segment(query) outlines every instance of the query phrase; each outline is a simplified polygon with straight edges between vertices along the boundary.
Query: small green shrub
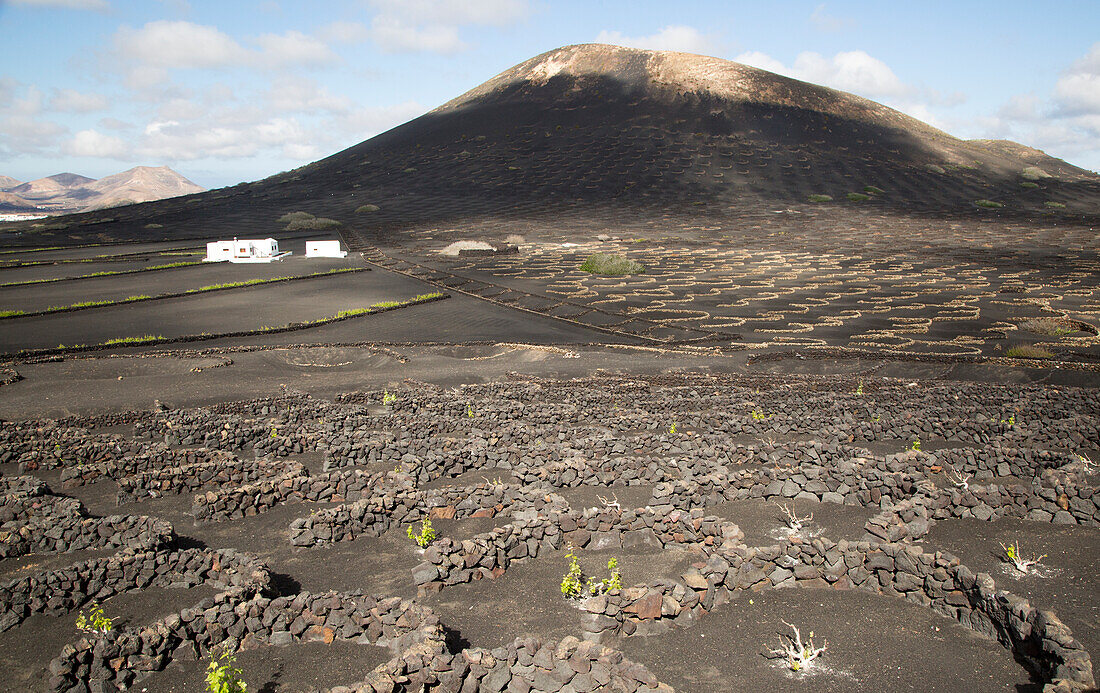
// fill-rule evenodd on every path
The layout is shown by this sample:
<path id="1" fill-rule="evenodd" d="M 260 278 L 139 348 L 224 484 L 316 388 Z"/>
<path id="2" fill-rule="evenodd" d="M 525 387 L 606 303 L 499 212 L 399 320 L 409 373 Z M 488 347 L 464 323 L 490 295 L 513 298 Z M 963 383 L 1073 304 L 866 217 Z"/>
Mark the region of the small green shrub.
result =
<path id="1" fill-rule="evenodd" d="M 387 389 L 383 394 L 382 403 L 385 406 L 392 406 L 396 402 L 397 398 L 396 394 L 390 393 Z"/>
<path id="2" fill-rule="evenodd" d="M 1036 189 L 1040 187 L 1037 183 L 1029 181 L 1024 182 L 1020 183 L 1020 187 L 1027 189 Z"/>
<path id="3" fill-rule="evenodd" d="M 21 310 L 0 310 L 0 317 L 11 317 L 25 314 L 25 311 Z"/>
<path id="4" fill-rule="evenodd" d="M 206 683 L 206 693 L 247 693 L 247 685 L 242 679 L 242 671 L 235 667 L 235 656 L 231 655 L 227 650 L 223 650 L 219 658 L 215 658 L 213 651 L 207 668 Z"/>
<path id="5" fill-rule="evenodd" d="M 577 599 L 583 595 L 584 589 L 584 577 L 574 549 L 571 544 L 565 558 L 569 559 L 569 566 L 566 573 L 561 582 L 560 589 L 562 594 L 568 598 Z"/>
<path id="6" fill-rule="evenodd" d="M 144 226 L 145 229 L 158 229 L 163 228 L 163 225 L 158 223 L 149 223 Z"/>
<path id="7" fill-rule="evenodd" d="M 436 539 L 436 533 L 432 525 L 430 518 L 425 518 L 422 522 L 420 533 L 415 532 L 411 524 L 407 529 L 407 536 L 411 539 L 421 548 L 426 548 L 430 543 Z"/>
<path id="8" fill-rule="evenodd" d="M 1027 574 L 1047 556 L 1046 554 L 1041 555 L 1029 559 L 1024 557 L 1021 551 L 1017 540 L 1010 544 L 1000 543 L 1003 553 L 999 556 L 1003 563 L 1007 563 L 1020 573 Z"/>
<path id="9" fill-rule="evenodd" d="M 1059 208 L 1057 209 L 1065 208 L 1066 205 L 1063 203 L 1052 201 L 1045 202 L 1045 206 L 1049 208 Z"/>
<path id="10" fill-rule="evenodd" d="M 1008 357 L 1026 359 L 1052 359 L 1056 354 L 1044 348 L 1032 345 L 1017 345 L 1009 348 L 1005 352 Z"/>
<path id="11" fill-rule="evenodd" d="M 347 318 L 365 314 L 371 311 L 369 308 L 360 308 L 356 309 L 352 309 L 342 310 L 335 314 L 334 319 L 340 319 Z"/>
<path id="12" fill-rule="evenodd" d="M 814 203 L 820 203 L 829 202 L 833 200 L 831 196 L 823 194 L 813 194 L 808 197 L 808 201 Z"/>
<path id="13" fill-rule="evenodd" d="M 869 195 L 861 193 L 856 193 L 848 193 L 846 197 L 849 201 L 856 202 L 861 202 L 870 199 Z"/>
<path id="14" fill-rule="evenodd" d="M 587 582 L 588 594 L 595 596 L 612 591 L 622 589 L 622 578 L 621 573 L 618 568 L 618 561 L 616 557 L 612 557 L 608 560 L 607 567 L 610 572 L 610 577 L 597 581 L 593 578 L 589 578 Z"/>
<path id="15" fill-rule="evenodd" d="M 313 218 L 296 220 L 289 222 L 285 228 L 286 231 L 307 230 L 324 230 L 342 226 L 342 223 L 333 219 L 321 217 L 311 217 Z"/>
<path id="16" fill-rule="evenodd" d="M 604 276 L 624 276 L 644 273 L 647 269 L 639 263 L 623 256 L 598 253 L 589 257 L 579 268 L 582 271 Z"/>
<path id="17" fill-rule="evenodd" d="M 882 189 L 872 185 L 868 185 L 863 187 L 863 192 L 874 195 L 883 194 L 886 192 Z"/>
<path id="18" fill-rule="evenodd" d="M 113 619 L 106 616 L 103 609 L 96 601 L 92 601 L 90 605 L 89 611 L 87 615 L 83 609 L 80 611 L 76 620 L 76 626 L 80 631 L 84 632 L 104 634 L 112 630 L 113 626 Z"/>
<path id="19" fill-rule="evenodd" d="M 166 338 L 159 335 L 145 335 L 141 336 L 134 336 L 114 338 L 103 342 L 104 346 L 132 344 L 138 344 L 163 340 Z"/>
<path id="20" fill-rule="evenodd" d="M 358 214 L 376 212 L 380 210 L 380 206 L 373 204 L 366 204 L 356 208 L 355 212 Z"/>
<path id="21" fill-rule="evenodd" d="M 1078 331 L 1077 327 L 1063 320 L 1047 317 L 1035 318 L 1022 321 L 1019 325 L 1020 328 L 1036 334 L 1051 336 L 1063 336 Z"/>
<path id="22" fill-rule="evenodd" d="M 985 199 L 979 199 L 974 202 L 974 204 L 980 207 L 992 209 L 1001 208 L 1005 205 L 1000 203 Z"/>
<path id="23" fill-rule="evenodd" d="M 298 211 L 294 212 L 290 212 L 283 215 L 278 218 L 278 222 L 281 223 L 287 224 L 298 221 L 307 221 L 314 218 L 314 215 L 306 212 Z"/>
<path id="24" fill-rule="evenodd" d="M 1036 166 L 1031 166 L 1022 169 L 1020 176 L 1028 180 L 1033 181 L 1053 177 L 1041 168 Z"/>

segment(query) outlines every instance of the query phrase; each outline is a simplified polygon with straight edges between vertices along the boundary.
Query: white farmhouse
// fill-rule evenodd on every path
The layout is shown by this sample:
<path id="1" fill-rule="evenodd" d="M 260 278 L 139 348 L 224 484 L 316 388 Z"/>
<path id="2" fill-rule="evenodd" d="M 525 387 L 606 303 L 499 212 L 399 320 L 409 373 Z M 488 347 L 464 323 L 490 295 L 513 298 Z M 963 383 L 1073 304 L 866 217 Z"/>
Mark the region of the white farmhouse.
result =
<path id="1" fill-rule="evenodd" d="M 273 238 L 259 239 L 239 239 L 235 238 L 231 241 L 215 241 L 207 244 L 207 255 L 203 262 L 260 263 L 269 263 L 273 261 L 280 260 L 292 253 L 290 251 L 280 252 L 277 241 Z"/>
<path id="2" fill-rule="evenodd" d="M 343 258 L 347 256 L 347 251 L 340 250 L 340 240 L 327 240 L 323 241 L 306 241 L 305 248 L 305 258 Z"/>

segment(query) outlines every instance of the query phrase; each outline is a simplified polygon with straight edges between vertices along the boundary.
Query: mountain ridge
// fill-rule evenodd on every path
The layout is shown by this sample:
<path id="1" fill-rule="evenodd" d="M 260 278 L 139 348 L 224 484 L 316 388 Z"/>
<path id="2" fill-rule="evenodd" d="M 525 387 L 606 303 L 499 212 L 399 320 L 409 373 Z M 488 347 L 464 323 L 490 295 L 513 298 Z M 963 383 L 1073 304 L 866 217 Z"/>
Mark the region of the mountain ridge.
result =
<path id="1" fill-rule="evenodd" d="M 89 211 L 126 204 L 158 200 L 181 195 L 203 192 L 202 188 L 166 166 L 157 167 L 137 166 L 122 172 L 96 179 L 68 172 L 58 174 L 22 183 L 5 176 L 1 178 L 19 183 L 3 190 L 6 194 L 0 201 L 0 209 L 57 213 Z"/>
<path id="2" fill-rule="evenodd" d="M 1004 218 L 1100 220 L 1100 176 L 1026 146 L 1006 141 L 960 139 L 889 107 L 858 96 L 724 60 L 689 54 L 585 44 L 551 50 L 521 63 L 416 118 L 315 162 L 256 181 L 179 199 L 113 209 L 102 217 L 113 224 L 96 232 L 148 237 L 151 224 L 163 235 L 195 233 L 196 224 L 216 217 L 222 235 L 270 234 L 276 229 L 274 220 L 293 210 L 342 221 L 346 240 L 352 248 L 403 243 L 419 229 L 473 225 L 510 227 L 516 220 L 551 226 L 563 219 L 594 228 L 631 217 L 641 223 L 668 215 L 721 221 L 795 208 L 858 214 Z"/>

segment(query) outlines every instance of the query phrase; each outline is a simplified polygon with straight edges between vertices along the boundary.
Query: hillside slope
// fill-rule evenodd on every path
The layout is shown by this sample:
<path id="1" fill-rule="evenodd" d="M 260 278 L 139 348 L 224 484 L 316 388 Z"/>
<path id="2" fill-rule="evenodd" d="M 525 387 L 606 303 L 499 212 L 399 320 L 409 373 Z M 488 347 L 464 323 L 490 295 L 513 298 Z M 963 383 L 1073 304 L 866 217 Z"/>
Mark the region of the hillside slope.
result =
<path id="1" fill-rule="evenodd" d="M 195 229 L 194 222 L 218 219 L 222 235 L 277 232 L 274 220 L 287 211 L 303 211 L 344 221 L 351 243 L 401 242 L 407 229 L 496 218 L 595 218 L 672 213 L 719 217 L 832 198 L 831 205 L 849 204 L 892 213 L 944 215 L 973 214 L 980 199 L 1004 206 L 986 214 L 1033 216 L 1059 214 L 1089 220 L 1100 212 L 1100 177 L 1020 144 L 961 140 L 895 110 L 860 97 L 728 61 L 695 55 L 590 44 L 559 48 L 530 59 L 420 117 L 317 162 L 257 182 L 158 203 L 111 210 L 112 232 L 139 234 L 147 221 L 162 224 L 167 234 Z M 355 213 L 365 203 L 382 209 L 366 218 Z"/>

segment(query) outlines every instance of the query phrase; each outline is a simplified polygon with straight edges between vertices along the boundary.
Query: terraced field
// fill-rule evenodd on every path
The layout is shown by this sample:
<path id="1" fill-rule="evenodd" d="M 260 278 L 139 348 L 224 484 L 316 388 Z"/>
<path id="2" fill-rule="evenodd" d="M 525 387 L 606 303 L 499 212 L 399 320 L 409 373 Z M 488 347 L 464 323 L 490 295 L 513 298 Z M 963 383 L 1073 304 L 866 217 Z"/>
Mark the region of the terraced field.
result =
<path id="1" fill-rule="evenodd" d="M 509 691 L 1035 691 L 1071 693 L 1097 689 L 1091 659 L 1100 652 L 1100 473 L 1100 177 L 1013 142 L 960 140 L 876 103 L 717 59 L 603 46 L 570 46 L 531 59 L 420 118 L 305 167 L 223 190 L 0 228 L 0 690 L 198 691 L 212 657 L 232 655 L 252 691 Z M 274 237 L 295 255 L 274 265 L 200 265 L 206 240 Z M 304 241 L 339 237 L 351 252 L 341 261 L 302 258 Z"/>
<path id="2" fill-rule="evenodd" d="M 6 422 L 2 428 L 4 605 L 0 657 L 19 686 L 50 691 L 136 685 L 149 690 L 192 690 L 211 649 L 237 650 L 250 684 L 289 690 L 527 689 L 730 690 L 751 683 L 763 690 L 909 690 L 945 685 L 983 691 L 1057 684 L 1067 691 L 1094 685 L 1091 657 L 1100 647 L 1096 608 L 1097 495 L 1100 403 L 1094 389 L 1014 386 L 762 374 L 544 379 L 527 377 L 450 389 L 420 383 L 323 399 L 299 394 L 199 407 Z M 768 653 L 789 630 L 785 621 L 829 645 L 821 658 L 797 673 Z M 119 625 L 106 633 L 78 635 L 71 624 L 95 600 Z M 988 557 L 1018 540 L 1021 554 L 1049 554 L 1025 573 Z M 561 593 L 569 552 L 592 581 L 571 599 Z M 433 527 L 421 550 L 406 533 Z M 26 650 L 31 633 L 50 633 L 40 648 Z M 621 582 L 608 583 L 610 557 Z"/>

